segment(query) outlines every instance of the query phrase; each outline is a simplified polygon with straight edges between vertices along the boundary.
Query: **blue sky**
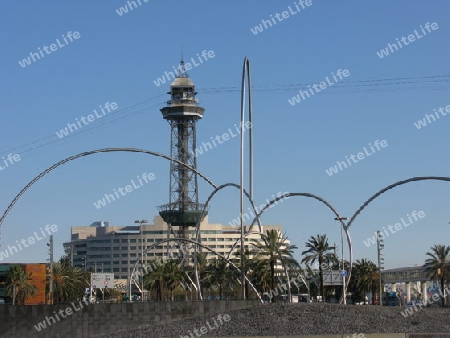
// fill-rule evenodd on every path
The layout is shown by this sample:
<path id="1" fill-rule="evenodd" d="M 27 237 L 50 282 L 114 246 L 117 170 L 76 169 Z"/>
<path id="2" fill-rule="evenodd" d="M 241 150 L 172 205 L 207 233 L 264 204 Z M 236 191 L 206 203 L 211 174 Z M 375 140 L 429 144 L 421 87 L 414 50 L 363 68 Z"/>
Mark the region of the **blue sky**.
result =
<path id="1" fill-rule="evenodd" d="M 250 58 L 254 90 L 255 202 L 258 206 L 279 192 L 310 192 L 325 198 L 344 216 L 350 217 L 367 198 L 391 183 L 414 176 L 448 176 L 448 129 L 450 118 L 445 116 L 419 129 L 413 125 L 437 108 L 449 105 L 448 37 L 450 32 L 446 19 L 450 4 L 443 0 L 430 3 L 402 1 L 369 4 L 358 1 L 336 2 L 312 1 L 312 5 L 255 35 L 250 29 L 294 6 L 294 1 L 196 2 L 148 1 L 121 16 L 116 12 L 127 1 L 25 1 L 2 3 L 0 38 L 3 50 L 0 66 L 2 121 L 0 125 L 0 158 L 19 153 L 21 160 L 0 171 L 0 209 L 5 210 L 16 194 L 39 173 L 66 157 L 90 150 L 111 147 L 135 147 L 169 154 L 169 126 L 159 111 L 167 100 L 168 85 L 157 87 L 153 82 L 178 64 L 182 50 L 187 61 L 204 51 L 214 51 L 214 57 L 188 72 L 197 87 L 199 103 L 205 108 L 204 118 L 197 124 L 197 139 L 199 143 L 226 132 L 239 122 L 241 69 L 244 57 Z M 136 218 L 152 219 L 157 213 L 157 206 L 168 202 L 169 162 L 143 154 L 109 153 L 82 158 L 60 167 L 34 185 L 16 204 L 0 229 L 1 251 L 47 224 L 56 224 L 59 230 L 55 233 L 56 255 L 62 255 L 62 242 L 69 239 L 70 227 L 88 225 L 97 220 L 107 220 L 112 225 L 131 225 Z M 425 217 L 386 238 L 386 268 L 424 263 L 425 253 L 434 244 L 448 244 L 450 232 L 448 208 L 449 183 L 429 181 L 409 184 L 386 193 L 361 213 L 351 228 L 355 257 L 376 259 L 375 246 L 366 247 L 363 242 L 376 230 L 397 223 L 415 210 L 425 212 Z M 262 219 L 264 224 L 280 224 L 293 244 L 299 247 L 297 259 L 310 235 L 327 233 L 331 242 L 340 243 L 340 231 L 332 213 L 316 200 L 292 197 L 269 210 Z M 235 137 L 198 157 L 198 168 L 216 183 L 239 182 L 239 139 Z M 209 221 L 226 224 L 239 215 L 239 191 L 230 189 L 218 195 L 210 208 Z M 96 210 L 94 202 L 144 173 L 154 173 L 155 179 L 107 206 Z M 119 108 L 60 140 L 55 133 L 106 103 L 116 102 Z M 349 70 L 350 76 L 293 106 L 287 101 L 310 85 L 323 81 L 339 70 Z M 387 146 L 331 176 L 324 171 L 377 141 L 387 140 Z M 3 261 L 12 262 L 43 262 L 47 257 L 46 241 L 42 240 Z M 79 32 L 79 37 L 24 68 L 19 61 L 67 36 L 68 31 Z M 403 36 L 414 34 L 414 29 L 423 37 L 382 58 L 376 54 Z M 423 36 L 421 27 L 428 23 L 438 23 L 438 28 Z M 203 201 L 212 190 L 206 183 L 200 182 L 200 194 Z"/>

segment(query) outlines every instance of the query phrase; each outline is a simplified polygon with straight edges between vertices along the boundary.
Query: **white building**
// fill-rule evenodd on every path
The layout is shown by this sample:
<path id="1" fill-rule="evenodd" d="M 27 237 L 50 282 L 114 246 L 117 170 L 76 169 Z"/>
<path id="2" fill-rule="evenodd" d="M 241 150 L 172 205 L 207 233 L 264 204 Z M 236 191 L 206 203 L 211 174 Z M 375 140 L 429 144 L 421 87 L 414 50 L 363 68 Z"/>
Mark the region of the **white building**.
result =
<path id="1" fill-rule="evenodd" d="M 98 272 L 113 272 L 115 279 L 128 279 L 133 266 L 140 256 L 142 250 L 165 239 L 177 237 L 170 233 L 169 228 L 160 216 L 156 216 L 153 224 L 148 224 L 128 226 L 110 226 L 108 222 L 96 222 L 89 226 L 71 227 L 71 241 L 64 244 L 65 251 L 69 253 L 73 266 L 83 267 L 87 270 L 92 270 Z M 227 256 L 233 245 L 240 237 L 240 228 L 216 223 L 208 223 L 208 217 L 205 217 L 200 226 L 202 243 L 221 254 Z M 166 257 L 178 251 L 175 242 L 168 242 L 150 249 L 144 257 L 144 263 L 148 263 L 151 259 Z M 251 233 L 247 238 L 245 246 L 247 249 L 250 239 L 259 239 L 258 226 L 254 226 Z M 262 227 L 263 231 L 274 229 L 281 231 L 281 225 L 267 225 Z M 195 228 L 189 228 L 189 238 L 195 238 Z M 208 252 L 208 259 L 211 260 L 218 257 L 213 252 Z M 232 253 L 230 257 L 236 262 L 240 261 Z M 237 245 L 234 251 L 239 252 L 241 246 Z M 143 249 L 141 244 L 144 239 Z"/>

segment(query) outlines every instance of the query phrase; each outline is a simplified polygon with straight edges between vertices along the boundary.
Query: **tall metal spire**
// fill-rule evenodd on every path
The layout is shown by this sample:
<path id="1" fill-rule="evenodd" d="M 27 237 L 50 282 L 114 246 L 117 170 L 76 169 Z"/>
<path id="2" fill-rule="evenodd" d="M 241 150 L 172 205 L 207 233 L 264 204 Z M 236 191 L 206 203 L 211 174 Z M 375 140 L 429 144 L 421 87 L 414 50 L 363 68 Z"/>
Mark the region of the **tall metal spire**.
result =
<path id="1" fill-rule="evenodd" d="M 189 78 L 189 77 L 186 71 L 184 64 L 184 59 L 183 54 L 180 61 L 178 76 L 177 74 L 178 79 L 179 78 Z"/>

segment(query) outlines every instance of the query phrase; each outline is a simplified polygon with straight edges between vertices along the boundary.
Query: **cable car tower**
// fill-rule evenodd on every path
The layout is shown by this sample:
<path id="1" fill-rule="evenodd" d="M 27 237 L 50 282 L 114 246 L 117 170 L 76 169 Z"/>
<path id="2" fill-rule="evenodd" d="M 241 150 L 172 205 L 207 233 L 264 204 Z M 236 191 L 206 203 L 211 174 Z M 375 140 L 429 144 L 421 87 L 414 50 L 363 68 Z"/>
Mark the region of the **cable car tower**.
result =
<path id="1" fill-rule="evenodd" d="M 196 143 L 196 123 L 203 117 L 204 109 L 197 105 L 197 101 L 194 83 L 190 79 L 184 68 L 184 60 L 182 59 L 175 78 L 170 87 L 170 99 L 167 103 L 167 107 L 160 109 L 164 118 L 169 122 L 171 130 L 170 149 L 170 156 L 175 159 L 197 169 L 197 160 L 195 155 Z M 178 237 L 185 238 L 189 238 L 189 227 L 194 227 L 203 220 L 202 211 L 204 205 L 199 203 L 198 190 L 198 183 L 196 173 L 175 162 L 170 161 L 170 180 L 169 203 L 164 205 L 159 206 L 159 214 L 168 225 L 170 233 L 175 233 L 172 227 L 178 227 Z"/>

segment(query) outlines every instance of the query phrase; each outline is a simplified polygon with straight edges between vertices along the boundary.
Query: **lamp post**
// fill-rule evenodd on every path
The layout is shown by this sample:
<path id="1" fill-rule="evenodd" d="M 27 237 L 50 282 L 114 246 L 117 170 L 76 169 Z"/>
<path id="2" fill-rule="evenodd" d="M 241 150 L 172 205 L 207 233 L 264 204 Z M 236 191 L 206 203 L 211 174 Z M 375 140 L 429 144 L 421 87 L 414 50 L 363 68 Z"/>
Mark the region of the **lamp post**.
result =
<path id="1" fill-rule="evenodd" d="M 343 304 L 345 305 L 347 304 L 346 295 L 346 275 L 344 275 L 345 268 L 344 263 L 344 255 L 343 236 L 343 229 L 341 225 L 341 257 L 342 267 L 341 274 L 342 272 L 343 290 Z M 348 219 L 347 217 L 343 217 L 339 216 L 340 217 L 333 218 L 337 221 L 344 221 Z"/>
<path id="2" fill-rule="evenodd" d="M 142 273 L 140 274 L 141 276 L 141 301 L 143 301 L 144 295 L 144 273 L 143 275 L 144 267 L 144 234 L 142 226 L 144 223 L 148 223 L 148 220 L 142 219 L 140 220 L 135 220 L 135 223 L 140 224 L 141 242 L 141 265 Z M 131 291 L 130 289 L 130 293 L 131 295 Z"/>
<path id="3" fill-rule="evenodd" d="M 379 305 L 382 306 L 383 304 L 383 295 L 382 276 L 381 272 L 384 268 L 384 258 L 382 257 L 384 254 L 384 241 L 382 233 L 380 231 L 376 231 L 377 241 L 377 253 L 378 259 L 379 279 L 379 286 L 380 292 Z"/>

